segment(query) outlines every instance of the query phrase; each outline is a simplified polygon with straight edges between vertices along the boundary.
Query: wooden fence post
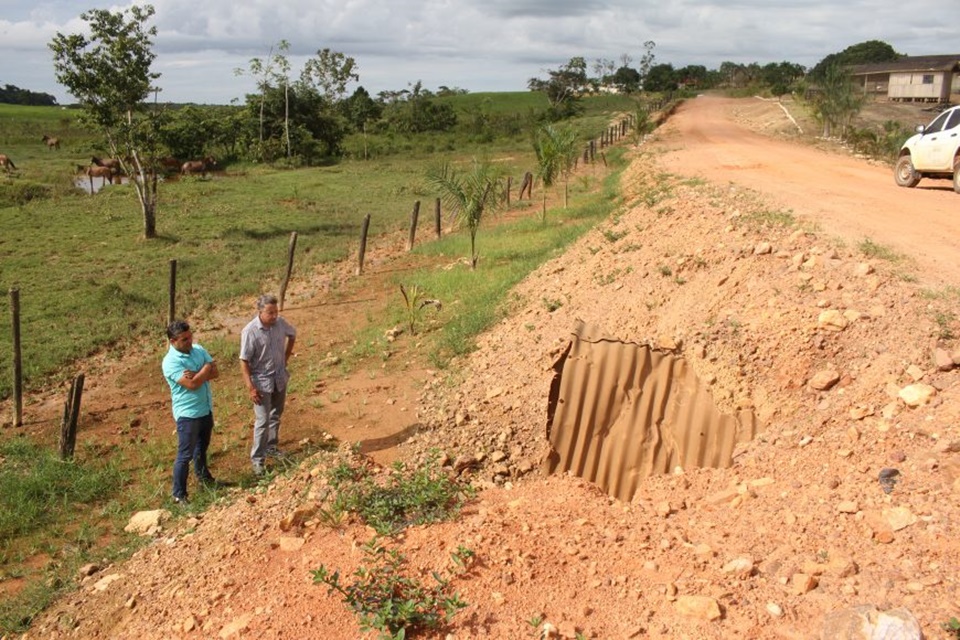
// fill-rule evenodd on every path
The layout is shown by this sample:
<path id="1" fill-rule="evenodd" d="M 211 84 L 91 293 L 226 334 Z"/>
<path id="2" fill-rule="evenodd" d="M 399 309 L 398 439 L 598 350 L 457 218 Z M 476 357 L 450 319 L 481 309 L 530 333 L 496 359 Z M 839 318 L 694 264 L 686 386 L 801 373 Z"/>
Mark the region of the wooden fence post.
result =
<path id="1" fill-rule="evenodd" d="M 436 197 L 435 204 L 435 231 L 437 239 L 441 238 L 442 231 L 441 216 L 441 199 Z"/>
<path id="2" fill-rule="evenodd" d="M 361 236 L 357 268 L 356 273 L 357 276 L 362 275 L 369 227 L 371 215 L 367 213 L 362 224 Z"/>
<path id="3" fill-rule="evenodd" d="M 278 309 L 282 311 L 284 307 L 284 300 L 285 294 L 292 272 L 294 258 L 297 239 L 297 232 L 291 232 L 288 248 L 288 257 L 285 277 L 280 288 Z"/>
<path id="4" fill-rule="evenodd" d="M 177 267 L 177 260 L 172 258 L 169 262 L 170 269 L 169 272 L 169 279 L 168 296 L 169 300 L 168 305 L 168 323 L 172 323 L 176 318 L 176 289 Z"/>
<path id="5" fill-rule="evenodd" d="M 411 216 L 411 221 L 407 246 L 407 251 L 411 251 L 413 248 L 415 243 L 415 239 L 418 222 L 419 212 L 421 203 L 418 199 L 414 204 L 413 210 Z"/>
<path id="6" fill-rule="evenodd" d="M 13 426 L 18 427 L 22 426 L 23 422 L 22 412 L 23 408 L 22 359 L 20 332 L 20 313 L 19 288 L 10 288 L 9 293 L 11 303 L 13 366 L 13 403 L 14 407 Z"/>
<path id="7" fill-rule="evenodd" d="M 84 373 L 79 373 L 73 381 L 65 406 L 59 441 L 59 453 L 61 460 L 67 460 L 72 458 L 74 454 L 78 421 L 84 382 Z"/>

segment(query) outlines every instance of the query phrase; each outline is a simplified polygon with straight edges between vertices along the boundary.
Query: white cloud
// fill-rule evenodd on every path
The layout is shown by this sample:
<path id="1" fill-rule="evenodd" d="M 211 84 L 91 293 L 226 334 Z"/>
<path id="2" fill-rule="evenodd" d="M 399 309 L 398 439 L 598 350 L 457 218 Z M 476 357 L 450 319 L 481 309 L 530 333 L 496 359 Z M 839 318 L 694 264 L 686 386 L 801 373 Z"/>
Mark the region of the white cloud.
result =
<path id="1" fill-rule="evenodd" d="M 226 103 L 252 89 L 252 80 L 233 76 L 235 67 L 245 67 L 251 57 L 266 57 L 271 46 L 284 39 L 292 45 L 288 55 L 296 73 L 306 58 L 325 46 L 356 58 L 362 83 L 370 92 L 401 88 L 420 79 L 428 89 L 447 84 L 473 90 L 523 90 L 527 80 L 574 57 L 618 59 L 625 52 L 638 61 L 646 40 L 654 40 L 657 60 L 679 67 L 697 63 L 715 69 L 724 61 L 762 63 L 785 60 L 810 67 L 826 55 L 866 40 L 883 40 L 901 52 L 914 55 L 958 52 L 955 25 L 960 23 L 960 4 L 952 0 L 914 0 L 907 9 L 888 0 L 852 0 L 842 3 L 807 0 L 674 0 L 666 2 L 647 0 L 397 0 L 389 4 L 377 0 L 154 0 L 156 69 L 163 74 L 160 82 L 167 100 Z M 55 82 L 48 43 L 56 32 L 73 33 L 84 29 L 75 0 L 4 0 L 4 19 L 0 21 L 0 82 L 56 95 L 62 103 L 70 98 Z"/>

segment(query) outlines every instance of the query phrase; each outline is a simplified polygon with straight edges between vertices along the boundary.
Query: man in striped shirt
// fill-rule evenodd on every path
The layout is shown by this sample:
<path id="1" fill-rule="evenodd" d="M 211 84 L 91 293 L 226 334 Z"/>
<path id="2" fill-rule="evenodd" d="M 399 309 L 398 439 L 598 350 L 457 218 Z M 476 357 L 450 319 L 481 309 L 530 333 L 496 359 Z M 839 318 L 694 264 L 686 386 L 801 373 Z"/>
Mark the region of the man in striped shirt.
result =
<path id="1" fill-rule="evenodd" d="M 244 327 L 241 334 L 240 361 L 244 382 L 254 406 L 255 421 L 253 431 L 253 445 L 251 451 L 251 459 L 255 476 L 264 474 L 265 457 L 281 455 L 277 447 L 279 436 L 280 421 L 284 408 L 289 377 L 287 363 L 292 354 L 296 336 L 296 329 L 279 316 L 277 297 L 266 293 L 257 299 L 258 315 Z"/>

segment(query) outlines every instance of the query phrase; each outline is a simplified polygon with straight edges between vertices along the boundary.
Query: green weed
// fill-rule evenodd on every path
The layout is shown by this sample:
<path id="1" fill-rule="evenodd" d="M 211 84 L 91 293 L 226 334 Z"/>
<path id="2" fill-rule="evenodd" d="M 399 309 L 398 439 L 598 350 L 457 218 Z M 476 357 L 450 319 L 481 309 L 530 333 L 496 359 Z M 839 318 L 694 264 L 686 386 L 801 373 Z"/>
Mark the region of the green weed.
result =
<path id="1" fill-rule="evenodd" d="M 407 635 L 426 630 L 435 630 L 448 621 L 461 609 L 468 605 L 451 589 L 449 580 L 436 572 L 431 573 L 436 584 L 428 587 L 415 578 L 403 574 L 406 559 L 399 551 L 387 548 L 376 539 L 364 545 L 365 562 L 353 573 L 353 581 L 349 583 L 342 581 L 339 571 L 330 572 L 324 565 L 312 572 L 314 584 L 327 584 L 330 593 L 339 593 L 347 605 L 359 616 L 361 631 L 377 630 L 379 640 L 403 640 Z M 454 555 L 458 566 L 464 566 L 467 559 L 461 546 Z"/>
<path id="2" fill-rule="evenodd" d="M 404 301 L 405 307 L 404 311 L 406 318 L 408 328 L 411 334 L 416 335 L 418 325 L 421 324 L 424 309 L 429 306 L 434 307 L 439 312 L 442 308 L 442 304 L 439 300 L 426 298 L 425 292 L 416 284 L 412 285 L 409 289 L 405 288 L 403 284 L 400 284 L 400 290 Z"/>
<path id="3" fill-rule="evenodd" d="M 332 506 L 333 512 L 349 512 L 357 515 L 380 535 L 394 535 L 408 526 L 443 521 L 456 515 L 464 503 L 474 493 L 469 486 L 456 483 L 440 470 L 435 453 L 417 468 L 411 468 L 401 461 L 395 462 L 388 475 L 374 476 L 366 465 L 342 461 L 329 472 L 328 481 L 336 493 Z"/>
<path id="4" fill-rule="evenodd" d="M 741 218 L 745 223 L 755 226 L 771 228 L 790 228 L 796 226 L 797 222 L 795 217 L 791 212 L 787 212 L 771 210 L 761 210 L 748 213 Z"/>
<path id="5" fill-rule="evenodd" d="M 869 258 L 873 258 L 885 260 L 894 263 L 899 262 L 903 257 L 891 248 L 876 243 L 868 238 L 866 238 L 858 244 L 859 251 L 865 256 Z"/>
<path id="6" fill-rule="evenodd" d="M 547 311 L 551 313 L 555 311 L 563 306 L 563 301 L 560 299 L 549 299 L 545 297 L 542 300 Z"/>
<path id="7" fill-rule="evenodd" d="M 625 237 L 629 234 L 628 230 L 615 231 L 608 229 L 602 232 L 605 239 L 610 243 L 614 243 L 621 239 Z"/>
<path id="8" fill-rule="evenodd" d="M 940 627 L 949 634 L 952 638 L 960 639 L 960 620 L 956 617 L 951 617 L 948 621 L 941 623 Z"/>

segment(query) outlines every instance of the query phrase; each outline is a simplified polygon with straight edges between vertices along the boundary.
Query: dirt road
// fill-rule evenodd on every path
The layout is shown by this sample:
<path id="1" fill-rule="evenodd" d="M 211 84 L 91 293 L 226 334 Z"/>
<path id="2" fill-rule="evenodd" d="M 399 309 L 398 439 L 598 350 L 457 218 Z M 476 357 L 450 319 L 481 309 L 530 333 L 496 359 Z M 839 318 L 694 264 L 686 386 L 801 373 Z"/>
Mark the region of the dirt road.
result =
<path id="1" fill-rule="evenodd" d="M 673 173 L 700 176 L 717 184 L 731 183 L 763 193 L 772 202 L 815 224 L 825 232 L 845 238 L 852 247 L 866 238 L 915 259 L 921 281 L 933 285 L 960 285 L 960 195 L 953 192 L 951 181 L 922 180 L 916 189 L 896 187 L 890 167 L 851 156 L 845 156 L 756 133 L 737 120 L 756 122 L 765 118 L 770 125 L 788 131 L 795 128 L 778 104 L 759 100 L 747 101 L 704 96 L 682 104 L 661 131 L 662 165 Z"/>

